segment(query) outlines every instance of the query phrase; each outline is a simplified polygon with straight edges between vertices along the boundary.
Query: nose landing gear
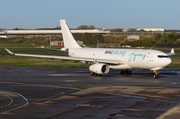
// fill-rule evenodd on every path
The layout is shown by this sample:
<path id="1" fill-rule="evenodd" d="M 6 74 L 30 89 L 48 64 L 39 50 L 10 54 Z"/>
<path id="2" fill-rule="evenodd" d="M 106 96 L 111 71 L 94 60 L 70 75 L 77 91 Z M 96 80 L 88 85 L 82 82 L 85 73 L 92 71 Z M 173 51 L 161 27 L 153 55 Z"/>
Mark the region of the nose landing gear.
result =
<path id="1" fill-rule="evenodd" d="M 92 77 L 93 75 L 96 76 L 102 76 L 102 74 L 98 74 L 93 72 L 91 72 Z"/>
<path id="2" fill-rule="evenodd" d="M 154 71 L 155 75 L 154 74 L 154 78 L 159 78 L 159 71 Z"/>

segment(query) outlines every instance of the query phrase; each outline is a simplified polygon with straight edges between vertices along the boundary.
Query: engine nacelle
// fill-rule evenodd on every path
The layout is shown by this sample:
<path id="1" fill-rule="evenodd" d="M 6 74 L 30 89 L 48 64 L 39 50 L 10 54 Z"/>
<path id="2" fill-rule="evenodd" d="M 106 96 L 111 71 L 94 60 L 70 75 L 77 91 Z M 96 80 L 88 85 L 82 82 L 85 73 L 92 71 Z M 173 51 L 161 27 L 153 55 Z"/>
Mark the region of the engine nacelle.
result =
<path id="1" fill-rule="evenodd" d="M 89 70 L 92 72 L 99 74 L 105 74 L 109 72 L 109 66 L 105 64 L 101 63 L 96 63 L 98 64 L 94 64 L 89 67 Z"/>

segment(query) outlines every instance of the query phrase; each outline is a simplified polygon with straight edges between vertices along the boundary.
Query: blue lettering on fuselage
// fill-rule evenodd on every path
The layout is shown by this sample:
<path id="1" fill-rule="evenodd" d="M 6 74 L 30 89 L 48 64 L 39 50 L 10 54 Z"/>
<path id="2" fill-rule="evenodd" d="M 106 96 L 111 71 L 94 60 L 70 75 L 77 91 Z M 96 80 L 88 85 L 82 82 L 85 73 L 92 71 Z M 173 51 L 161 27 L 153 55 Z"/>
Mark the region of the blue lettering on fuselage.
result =
<path id="1" fill-rule="evenodd" d="M 127 51 L 115 51 L 111 54 L 121 55 L 125 55 Z"/>
<path id="2" fill-rule="evenodd" d="M 137 53 L 131 53 L 129 56 L 128 62 L 131 61 L 135 61 L 136 59 L 136 57 L 142 57 L 143 61 L 145 59 L 146 55 L 147 54 Z"/>

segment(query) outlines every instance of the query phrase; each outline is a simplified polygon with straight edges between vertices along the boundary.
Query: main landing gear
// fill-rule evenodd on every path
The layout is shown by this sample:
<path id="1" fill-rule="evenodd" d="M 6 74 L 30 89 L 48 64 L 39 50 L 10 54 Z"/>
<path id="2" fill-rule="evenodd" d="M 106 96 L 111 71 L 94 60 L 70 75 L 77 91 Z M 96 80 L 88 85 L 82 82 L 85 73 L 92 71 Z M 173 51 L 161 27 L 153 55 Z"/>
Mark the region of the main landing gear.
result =
<path id="1" fill-rule="evenodd" d="M 127 75 L 131 75 L 132 73 L 132 71 L 128 70 L 123 71 L 125 70 L 121 70 L 120 74 L 121 72 L 121 75 L 125 75 L 123 74 Z"/>
<path id="2" fill-rule="evenodd" d="M 93 72 L 91 72 L 92 77 L 93 75 L 96 76 L 102 76 L 102 74 L 98 74 Z"/>
<path id="3" fill-rule="evenodd" d="M 159 71 L 154 71 L 155 75 L 154 74 L 154 78 L 159 78 Z"/>

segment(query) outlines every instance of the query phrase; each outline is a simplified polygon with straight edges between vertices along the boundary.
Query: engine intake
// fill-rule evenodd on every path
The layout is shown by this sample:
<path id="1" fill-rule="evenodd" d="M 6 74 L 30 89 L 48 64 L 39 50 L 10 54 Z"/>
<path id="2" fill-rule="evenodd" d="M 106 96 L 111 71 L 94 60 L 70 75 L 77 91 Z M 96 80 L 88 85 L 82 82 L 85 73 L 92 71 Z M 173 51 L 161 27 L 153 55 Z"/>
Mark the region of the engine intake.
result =
<path id="1" fill-rule="evenodd" d="M 92 72 L 99 74 L 105 74 L 109 72 L 109 66 L 105 64 L 101 63 L 96 63 L 98 64 L 94 64 L 89 67 L 89 70 Z"/>

